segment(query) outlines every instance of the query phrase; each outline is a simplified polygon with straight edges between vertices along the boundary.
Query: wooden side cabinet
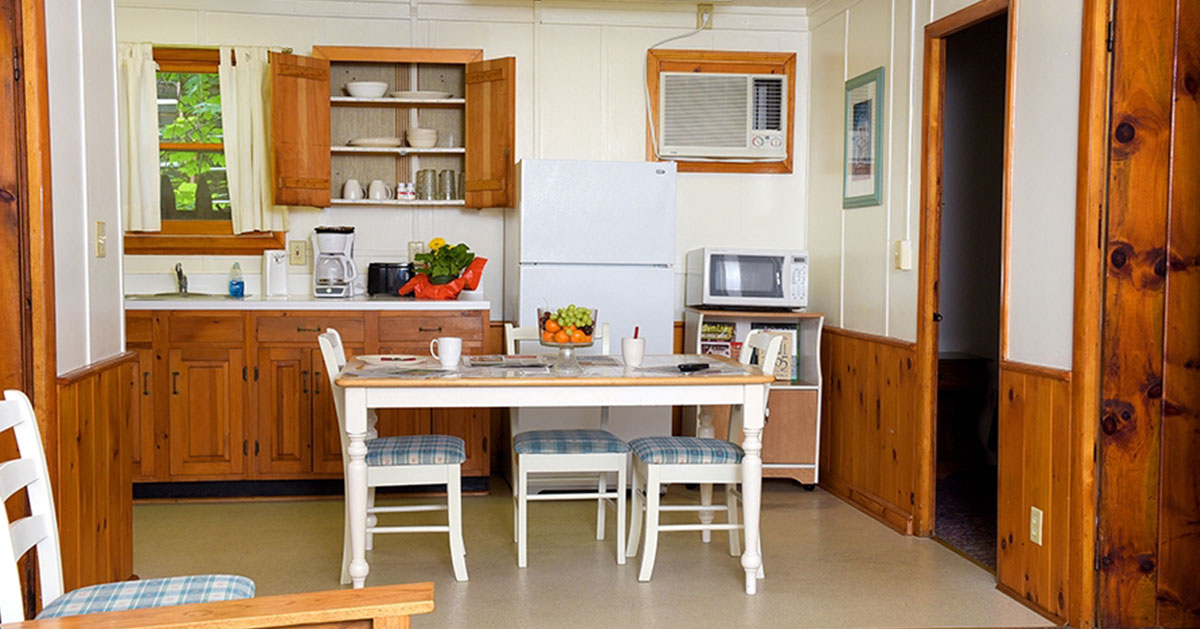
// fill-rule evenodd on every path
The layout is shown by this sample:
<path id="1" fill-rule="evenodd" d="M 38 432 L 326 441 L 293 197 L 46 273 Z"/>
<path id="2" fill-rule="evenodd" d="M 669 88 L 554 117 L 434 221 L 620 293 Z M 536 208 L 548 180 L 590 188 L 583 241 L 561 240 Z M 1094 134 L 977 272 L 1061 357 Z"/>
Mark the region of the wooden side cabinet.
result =
<path id="1" fill-rule="evenodd" d="M 169 379 L 165 386 L 169 401 L 169 470 L 172 477 L 186 477 L 243 476 L 248 451 L 245 435 L 244 383 L 245 351 L 240 348 L 187 346 L 171 348 L 168 352 Z"/>
<path id="2" fill-rule="evenodd" d="M 795 341 L 794 347 L 785 347 L 783 353 L 789 353 L 792 367 L 790 377 L 779 377 L 770 388 L 768 403 L 769 413 L 763 435 L 763 476 L 790 478 L 810 488 L 818 482 L 821 389 L 820 340 L 824 316 L 820 313 L 767 311 L 729 311 L 686 308 L 684 312 L 684 348 L 689 353 L 726 353 L 736 359 L 736 349 L 753 328 L 787 332 Z M 728 434 L 729 408 L 714 408 L 714 427 L 718 438 Z M 685 434 L 695 434 L 697 427 L 696 409 L 685 409 L 683 429 Z"/>

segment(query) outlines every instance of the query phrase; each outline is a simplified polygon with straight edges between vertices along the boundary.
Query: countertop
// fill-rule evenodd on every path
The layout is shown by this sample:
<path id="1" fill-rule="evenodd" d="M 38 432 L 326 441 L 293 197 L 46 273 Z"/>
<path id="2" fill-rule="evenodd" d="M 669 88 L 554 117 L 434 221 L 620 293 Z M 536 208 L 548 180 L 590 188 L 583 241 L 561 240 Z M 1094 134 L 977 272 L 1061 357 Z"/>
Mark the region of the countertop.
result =
<path id="1" fill-rule="evenodd" d="M 386 296 L 361 296 L 349 298 L 316 298 L 310 295 L 272 296 L 253 295 L 240 299 L 219 297 L 207 298 L 142 298 L 127 295 L 124 301 L 126 310 L 310 310 L 318 311 L 339 310 L 355 311 L 374 310 L 408 311 L 485 310 L 490 309 L 490 302 L 482 300 L 419 300 L 412 297 Z"/>

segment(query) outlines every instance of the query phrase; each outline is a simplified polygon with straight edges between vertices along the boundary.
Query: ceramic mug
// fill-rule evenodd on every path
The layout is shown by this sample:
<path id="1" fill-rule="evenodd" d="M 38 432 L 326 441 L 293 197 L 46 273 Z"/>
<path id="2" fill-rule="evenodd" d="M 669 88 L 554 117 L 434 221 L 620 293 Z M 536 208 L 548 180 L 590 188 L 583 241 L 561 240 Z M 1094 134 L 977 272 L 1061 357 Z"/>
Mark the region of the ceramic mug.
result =
<path id="1" fill-rule="evenodd" d="M 344 184 L 342 194 L 342 198 L 348 200 L 361 200 L 364 196 L 364 190 L 361 184 L 355 179 L 348 179 Z"/>
<path id="2" fill-rule="evenodd" d="M 393 189 L 382 180 L 376 179 L 371 182 L 368 187 L 368 198 L 372 200 L 387 200 L 393 198 Z"/>
<path id="3" fill-rule="evenodd" d="M 461 359 L 462 345 L 462 339 L 459 337 L 439 337 L 434 339 L 430 343 L 430 352 L 433 357 L 438 360 L 443 368 L 450 369 L 456 369 Z"/>

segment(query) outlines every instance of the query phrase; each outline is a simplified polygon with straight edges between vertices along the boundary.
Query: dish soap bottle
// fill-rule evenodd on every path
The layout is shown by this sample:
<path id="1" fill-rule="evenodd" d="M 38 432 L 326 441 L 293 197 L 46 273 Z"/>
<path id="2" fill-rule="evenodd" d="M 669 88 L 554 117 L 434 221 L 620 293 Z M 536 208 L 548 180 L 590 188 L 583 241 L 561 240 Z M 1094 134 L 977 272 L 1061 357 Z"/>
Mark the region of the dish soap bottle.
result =
<path id="1" fill-rule="evenodd" d="M 229 296 L 235 298 L 243 298 L 245 295 L 243 274 L 240 268 L 240 263 L 235 262 L 232 267 L 229 278 L 228 287 Z"/>

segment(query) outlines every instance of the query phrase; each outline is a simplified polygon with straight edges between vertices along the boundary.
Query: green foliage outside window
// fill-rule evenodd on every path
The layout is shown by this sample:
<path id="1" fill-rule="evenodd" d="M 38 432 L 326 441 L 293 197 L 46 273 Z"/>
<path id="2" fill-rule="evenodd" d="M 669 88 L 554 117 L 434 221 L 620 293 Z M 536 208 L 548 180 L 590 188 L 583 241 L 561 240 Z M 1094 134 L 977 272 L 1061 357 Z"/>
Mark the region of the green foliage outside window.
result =
<path id="1" fill-rule="evenodd" d="M 160 171 L 163 177 L 163 219 L 187 218 L 229 220 L 229 196 L 224 153 L 218 146 L 207 150 L 160 150 Z M 157 80 L 159 139 L 164 143 L 221 145 L 223 141 L 219 79 L 215 73 L 158 72 Z"/>

